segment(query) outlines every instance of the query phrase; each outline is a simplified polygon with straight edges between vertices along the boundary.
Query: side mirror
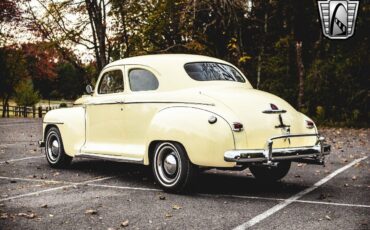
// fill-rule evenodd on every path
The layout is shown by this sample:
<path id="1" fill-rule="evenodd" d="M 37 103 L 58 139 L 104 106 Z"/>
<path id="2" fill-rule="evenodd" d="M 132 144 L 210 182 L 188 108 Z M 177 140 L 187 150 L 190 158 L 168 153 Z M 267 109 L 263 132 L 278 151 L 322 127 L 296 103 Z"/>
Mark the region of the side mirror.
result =
<path id="1" fill-rule="evenodd" d="M 91 85 L 87 85 L 86 88 L 86 92 L 90 95 L 92 95 L 94 91 L 92 86 Z"/>

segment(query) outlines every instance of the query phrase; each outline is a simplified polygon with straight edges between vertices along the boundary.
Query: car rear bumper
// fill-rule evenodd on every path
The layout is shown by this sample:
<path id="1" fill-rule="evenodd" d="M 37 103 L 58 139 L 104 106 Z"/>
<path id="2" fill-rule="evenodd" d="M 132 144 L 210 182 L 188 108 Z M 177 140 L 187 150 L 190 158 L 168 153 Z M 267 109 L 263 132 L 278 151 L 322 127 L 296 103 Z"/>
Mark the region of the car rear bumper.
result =
<path id="1" fill-rule="evenodd" d="M 288 135 L 276 136 L 271 138 L 267 140 L 266 147 L 265 149 L 241 150 L 232 150 L 224 152 L 224 160 L 228 162 L 236 162 L 240 164 L 255 163 L 269 163 L 287 160 L 293 161 L 297 161 L 306 163 L 311 164 L 324 164 L 325 155 L 330 154 L 331 149 L 330 145 L 324 143 L 325 138 L 322 137 L 316 134 L 297 134 L 293 135 Z M 312 136 L 317 136 L 317 141 L 314 146 L 285 148 L 273 148 L 273 141 L 277 139 L 281 139 L 303 137 L 309 137 Z"/>

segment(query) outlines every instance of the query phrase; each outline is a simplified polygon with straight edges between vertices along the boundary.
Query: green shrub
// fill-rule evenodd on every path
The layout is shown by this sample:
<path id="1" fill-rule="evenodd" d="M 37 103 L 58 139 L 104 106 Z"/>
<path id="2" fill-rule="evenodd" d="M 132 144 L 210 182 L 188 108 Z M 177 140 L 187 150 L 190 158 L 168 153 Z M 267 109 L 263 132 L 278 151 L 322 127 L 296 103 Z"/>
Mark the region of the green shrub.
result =
<path id="1" fill-rule="evenodd" d="M 31 80 L 27 79 L 20 82 L 15 88 L 15 95 L 14 99 L 18 106 L 33 106 L 40 101 L 40 96 L 39 92 L 34 90 L 33 85 Z"/>
<path id="2" fill-rule="evenodd" d="M 65 103 L 60 103 L 59 108 L 66 108 L 67 106 L 67 104 Z"/>

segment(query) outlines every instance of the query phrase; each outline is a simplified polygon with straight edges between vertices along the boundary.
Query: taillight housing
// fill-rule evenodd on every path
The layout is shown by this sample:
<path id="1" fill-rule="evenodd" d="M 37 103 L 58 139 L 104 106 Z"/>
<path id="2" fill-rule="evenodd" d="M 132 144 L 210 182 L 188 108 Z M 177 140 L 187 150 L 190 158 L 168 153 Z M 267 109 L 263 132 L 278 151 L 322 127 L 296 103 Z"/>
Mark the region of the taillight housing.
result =
<path id="1" fill-rule="evenodd" d="M 232 126 L 233 127 L 233 131 L 239 132 L 243 130 L 243 124 L 239 122 L 234 122 Z"/>
<path id="2" fill-rule="evenodd" d="M 306 127 L 309 129 L 313 129 L 315 126 L 314 122 L 309 120 L 306 120 Z"/>
<path id="3" fill-rule="evenodd" d="M 279 108 L 274 104 L 270 103 L 270 106 L 272 110 L 279 110 Z"/>

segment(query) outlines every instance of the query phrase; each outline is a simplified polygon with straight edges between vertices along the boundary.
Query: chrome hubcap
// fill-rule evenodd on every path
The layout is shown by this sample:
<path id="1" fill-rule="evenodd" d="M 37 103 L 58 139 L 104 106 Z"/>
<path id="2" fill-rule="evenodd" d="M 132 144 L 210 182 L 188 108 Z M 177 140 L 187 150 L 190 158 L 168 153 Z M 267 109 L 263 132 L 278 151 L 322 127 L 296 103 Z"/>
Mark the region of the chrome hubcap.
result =
<path id="1" fill-rule="evenodd" d="M 154 161 L 156 173 L 161 182 L 167 186 L 175 184 L 179 178 L 181 170 L 181 161 L 180 156 L 176 149 L 172 144 L 168 143 L 165 143 L 158 147 L 157 151 L 155 155 L 155 161 Z"/>
<path id="2" fill-rule="evenodd" d="M 176 173 L 177 167 L 177 162 L 175 156 L 172 154 L 168 154 L 170 155 L 167 155 L 164 161 L 164 169 L 167 174 L 172 175 Z"/>
<path id="3" fill-rule="evenodd" d="M 50 134 L 47 141 L 47 151 L 48 159 L 53 163 L 57 161 L 60 155 L 60 144 L 58 139 L 56 135 L 54 134 Z"/>

